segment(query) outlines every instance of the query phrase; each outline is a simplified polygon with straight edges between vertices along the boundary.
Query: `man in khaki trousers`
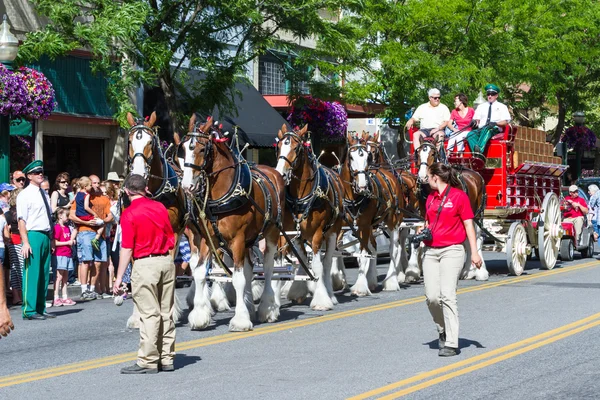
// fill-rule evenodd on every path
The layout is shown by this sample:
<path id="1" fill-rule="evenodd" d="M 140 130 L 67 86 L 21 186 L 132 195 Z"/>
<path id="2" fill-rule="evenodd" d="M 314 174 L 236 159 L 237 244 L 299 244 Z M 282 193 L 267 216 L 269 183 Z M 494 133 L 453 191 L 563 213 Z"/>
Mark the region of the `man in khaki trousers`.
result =
<path id="1" fill-rule="evenodd" d="M 131 205 L 123 211 L 120 221 L 122 232 L 122 238 L 119 265 L 116 280 L 112 289 L 116 296 L 120 293 L 123 275 L 131 259 L 134 260 L 131 280 L 133 295 L 133 300 L 139 311 L 140 317 L 140 344 L 137 361 L 134 365 L 121 369 L 122 374 L 143 374 L 174 370 L 173 364 L 175 353 L 175 325 L 173 319 L 175 281 L 176 277 L 174 263 L 169 251 L 174 248 L 174 236 L 166 208 L 159 202 L 146 198 L 146 182 L 141 175 L 131 175 L 125 182 L 125 192 L 131 200 Z"/>

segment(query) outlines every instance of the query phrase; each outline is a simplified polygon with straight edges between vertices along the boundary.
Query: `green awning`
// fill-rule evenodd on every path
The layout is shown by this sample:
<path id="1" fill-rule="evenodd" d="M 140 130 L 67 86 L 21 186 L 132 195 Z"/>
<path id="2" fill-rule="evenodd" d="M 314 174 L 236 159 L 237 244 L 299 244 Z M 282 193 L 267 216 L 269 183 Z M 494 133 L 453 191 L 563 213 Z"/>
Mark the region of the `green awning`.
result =
<path id="1" fill-rule="evenodd" d="M 27 120 L 21 119 L 11 120 L 10 129 L 10 135 L 13 136 L 28 136 L 28 137 L 32 136 L 33 130 L 33 124 Z"/>

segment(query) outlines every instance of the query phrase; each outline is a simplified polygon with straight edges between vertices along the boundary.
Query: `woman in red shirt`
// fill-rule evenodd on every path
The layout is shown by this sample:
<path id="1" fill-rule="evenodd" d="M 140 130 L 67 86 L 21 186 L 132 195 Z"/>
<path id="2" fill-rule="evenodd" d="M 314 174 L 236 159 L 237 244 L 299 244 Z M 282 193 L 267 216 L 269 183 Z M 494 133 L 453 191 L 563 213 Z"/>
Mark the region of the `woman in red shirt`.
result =
<path id="1" fill-rule="evenodd" d="M 448 143 L 448 152 L 452 151 L 463 152 L 467 134 L 471 131 L 470 125 L 475 113 L 474 109 L 468 106 L 468 99 L 466 95 L 462 93 L 458 93 L 454 99 L 454 108 L 451 113 L 450 119 L 447 126 L 452 131 Z M 461 133 L 455 133 L 461 131 Z"/>
<path id="2" fill-rule="evenodd" d="M 456 293 L 458 279 L 465 261 L 466 254 L 464 244 L 466 238 L 471 248 L 471 261 L 478 269 L 483 264 L 477 250 L 475 229 L 473 223 L 474 216 L 468 196 L 460 189 L 461 185 L 453 168 L 441 163 L 433 163 L 428 170 L 428 176 L 429 184 L 432 190 L 426 201 L 426 225 L 431 231 L 432 240 L 424 240 L 425 247 L 423 263 L 423 270 L 426 300 L 430 312 L 437 327 L 439 335 L 439 356 L 453 356 L 458 354 L 458 336 L 459 326 Z"/>

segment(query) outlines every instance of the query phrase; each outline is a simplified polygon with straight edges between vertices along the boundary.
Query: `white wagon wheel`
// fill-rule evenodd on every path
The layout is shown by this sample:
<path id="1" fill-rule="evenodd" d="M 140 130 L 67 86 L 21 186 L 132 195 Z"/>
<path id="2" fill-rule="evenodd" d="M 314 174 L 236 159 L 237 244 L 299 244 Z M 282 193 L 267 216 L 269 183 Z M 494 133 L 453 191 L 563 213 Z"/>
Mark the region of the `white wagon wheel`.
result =
<path id="1" fill-rule="evenodd" d="M 522 274 L 527 261 L 527 257 L 531 252 L 531 248 L 527 243 L 527 234 L 525 229 L 520 222 L 513 222 L 510 226 L 506 240 L 506 245 L 507 263 L 510 274 L 518 276 Z"/>
<path id="2" fill-rule="evenodd" d="M 562 234 L 561 217 L 559 200 L 556 194 L 551 192 L 545 195 L 542 205 L 542 209 L 540 213 L 537 226 L 538 232 L 538 241 L 539 257 L 543 269 L 553 269 L 556 264 L 557 258 L 559 251 Z"/>

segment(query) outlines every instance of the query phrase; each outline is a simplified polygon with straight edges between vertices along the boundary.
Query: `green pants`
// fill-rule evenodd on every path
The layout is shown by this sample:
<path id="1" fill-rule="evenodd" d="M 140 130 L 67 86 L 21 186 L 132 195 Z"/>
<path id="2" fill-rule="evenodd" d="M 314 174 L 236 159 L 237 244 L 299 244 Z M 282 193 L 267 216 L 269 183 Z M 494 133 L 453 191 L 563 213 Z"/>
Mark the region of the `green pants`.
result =
<path id="1" fill-rule="evenodd" d="M 483 154 L 485 150 L 487 144 L 491 137 L 497 133 L 497 131 L 495 128 L 483 127 L 483 128 L 472 131 L 468 133 L 467 137 L 467 141 L 472 152 L 474 152 Z"/>
<path id="2" fill-rule="evenodd" d="M 36 314 L 34 313 L 43 314 L 46 312 L 46 299 L 49 282 L 51 262 L 51 249 L 50 238 L 46 233 L 37 231 L 29 231 L 27 235 L 31 249 L 31 254 L 25 260 L 23 274 L 23 303 L 22 308 L 23 316 L 26 317 Z"/>

